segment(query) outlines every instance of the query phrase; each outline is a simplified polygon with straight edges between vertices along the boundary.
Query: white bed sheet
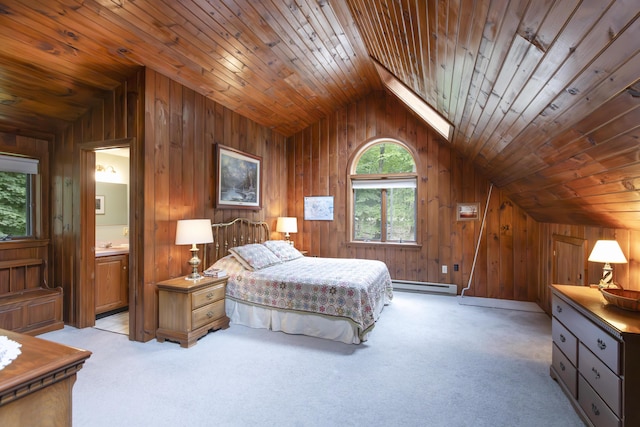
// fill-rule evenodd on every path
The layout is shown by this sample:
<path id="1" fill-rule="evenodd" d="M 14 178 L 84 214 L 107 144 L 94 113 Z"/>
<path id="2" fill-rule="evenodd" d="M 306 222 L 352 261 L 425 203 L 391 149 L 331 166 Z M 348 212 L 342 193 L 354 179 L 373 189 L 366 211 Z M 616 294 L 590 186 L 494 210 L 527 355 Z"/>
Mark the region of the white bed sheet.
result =
<path id="1" fill-rule="evenodd" d="M 363 334 L 361 339 L 356 325 L 346 319 L 332 318 L 306 313 L 291 312 L 265 308 L 239 302 L 228 298 L 225 303 L 226 313 L 232 324 L 242 325 L 253 328 L 269 329 L 273 331 L 279 331 L 291 334 L 298 334 L 321 338 L 351 344 L 359 344 L 367 339 L 371 330 Z M 377 318 L 384 307 L 384 303 L 380 303 L 374 310 Z"/>

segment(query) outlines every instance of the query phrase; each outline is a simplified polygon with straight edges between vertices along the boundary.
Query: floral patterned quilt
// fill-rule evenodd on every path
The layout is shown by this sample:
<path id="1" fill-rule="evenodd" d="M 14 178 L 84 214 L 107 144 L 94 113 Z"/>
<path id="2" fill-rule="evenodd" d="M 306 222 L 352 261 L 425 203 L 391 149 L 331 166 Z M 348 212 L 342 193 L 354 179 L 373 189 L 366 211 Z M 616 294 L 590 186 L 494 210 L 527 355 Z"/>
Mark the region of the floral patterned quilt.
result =
<path id="1" fill-rule="evenodd" d="M 375 308 L 389 303 L 393 297 L 391 278 L 387 267 L 383 262 L 374 260 L 304 257 L 270 266 L 257 271 L 248 271 L 231 255 L 218 260 L 213 267 L 225 270 L 229 276 L 227 287 L 227 297 L 241 302 L 274 309 L 313 313 L 326 316 L 335 316 L 348 319 L 356 325 L 361 336 L 373 328 L 380 312 Z"/>

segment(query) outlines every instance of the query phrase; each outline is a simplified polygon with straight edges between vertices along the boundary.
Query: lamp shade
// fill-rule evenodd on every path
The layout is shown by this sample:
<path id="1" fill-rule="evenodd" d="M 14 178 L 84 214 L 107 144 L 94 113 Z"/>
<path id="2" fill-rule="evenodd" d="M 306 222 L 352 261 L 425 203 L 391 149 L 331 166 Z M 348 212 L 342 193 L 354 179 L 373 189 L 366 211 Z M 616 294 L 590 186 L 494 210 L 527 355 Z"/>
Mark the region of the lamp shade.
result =
<path id="1" fill-rule="evenodd" d="M 297 233 L 297 217 L 278 217 L 277 221 L 276 230 L 278 232 L 293 233 Z"/>
<path id="2" fill-rule="evenodd" d="M 180 220 L 177 222 L 176 237 L 175 245 L 187 245 L 207 243 L 213 242 L 213 236 L 211 223 L 210 219 L 192 219 L 188 220 Z"/>
<path id="3" fill-rule="evenodd" d="M 598 240 L 595 245 L 587 261 L 595 262 L 610 263 L 628 263 L 617 241 L 615 240 Z"/>

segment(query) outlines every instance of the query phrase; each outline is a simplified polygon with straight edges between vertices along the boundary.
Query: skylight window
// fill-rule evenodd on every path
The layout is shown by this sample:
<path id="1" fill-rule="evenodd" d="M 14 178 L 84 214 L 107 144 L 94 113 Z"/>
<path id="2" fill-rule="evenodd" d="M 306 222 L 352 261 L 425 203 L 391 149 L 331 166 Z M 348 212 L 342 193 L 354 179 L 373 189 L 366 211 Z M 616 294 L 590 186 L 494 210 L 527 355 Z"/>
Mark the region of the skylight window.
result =
<path id="1" fill-rule="evenodd" d="M 374 60 L 375 65 L 383 84 L 393 93 L 409 108 L 413 111 L 448 141 L 450 141 L 453 129 L 452 125 L 434 109 L 407 87 L 392 74 L 387 71 L 384 67 Z"/>

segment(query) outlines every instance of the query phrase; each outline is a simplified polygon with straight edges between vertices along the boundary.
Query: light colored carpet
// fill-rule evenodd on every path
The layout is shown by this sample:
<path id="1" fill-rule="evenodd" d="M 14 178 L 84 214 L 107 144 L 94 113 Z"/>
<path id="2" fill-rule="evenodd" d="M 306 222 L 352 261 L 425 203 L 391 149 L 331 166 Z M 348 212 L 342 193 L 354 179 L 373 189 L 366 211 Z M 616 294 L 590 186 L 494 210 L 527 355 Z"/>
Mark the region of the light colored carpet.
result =
<path id="1" fill-rule="evenodd" d="M 393 303 L 386 307 L 368 342 L 359 346 L 232 325 L 229 329 L 206 335 L 188 350 L 174 343 L 132 342 L 125 336 L 93 328 L 77 329 L 69 327 L 39 337 L 90 350 L 94 353 L 79 373 L 74 389 L 73 416 L 74 427 L 125 426 L 417 426 L 583 426 L 558 384 L 548 376 L 551 357 L 551 322 L 546 314 L 523 311 L 461 305 L 457 297 L 403 292 L 396 292 Z"/>

